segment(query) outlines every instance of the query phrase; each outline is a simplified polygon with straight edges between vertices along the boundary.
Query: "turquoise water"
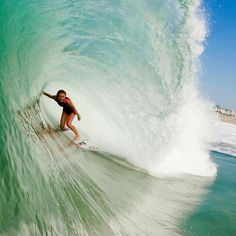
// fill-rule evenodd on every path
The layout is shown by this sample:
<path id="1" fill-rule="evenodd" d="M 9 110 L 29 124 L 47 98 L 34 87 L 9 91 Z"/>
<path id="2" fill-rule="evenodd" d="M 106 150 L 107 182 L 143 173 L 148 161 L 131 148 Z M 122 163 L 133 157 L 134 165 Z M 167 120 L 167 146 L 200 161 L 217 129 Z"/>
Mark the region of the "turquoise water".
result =
<path id="1" fill-rule="evenodd" d="M 96 1 L 38 1 L 25 0 L 21 1 L 1 1 L 0 8 L 0 126 L 1 131 L 0 142 L 0 235 L 183 235 L 203 231 L 197 217 L 204 218 L 205 199 L 209 196 L 211 205 L 211 189 L 222 186 L 217 182 L 227 180 L 227 175 L 221 175 L 221 168 L 227 172 L 230 167 L 223 161 L 228 159 L 211 158 L 207 150 L 209 124 L 203 101 L 199 98 L 196 83 L 199 63 L 198 56 L 202 53 L 206 33 L 204 11 L 198 1 L 117 1 L 100 0 Z M 51 132 L 48 126 L 58 127 L 61 110 L 53 103 L 40 96 L 42 89 L 54 94 L 58 88 L 65 88 L 81 113 L 82 119 L 78 126 L 81 133 L 99 146 L 100 152 L 86 152 L 70 144 L 68 139 L 61 132 Z M 222 199 L 221 220 L 226 223 L 223 212 L 227 209 Z M 219 174 L 216 178 L 216 167 L 215 162 L 220 163 Z M 227 230 L 234 231 L 229 221 Z M 228 197 L 217 192 L 217 196 Z"/>
<path id="2" fill-rule="evenodd" d="M 203 201 L 196 211 L 185 220 L 184 229 L 185 235 L 235 235 L 236 231 L 235 220 L 236 222 L 236 205 L 235 201 L 236 197 L 236 179 L 235 177 L 236 157 L 216 152 L 213 152 L 212 155 L 214 159 L 218 165 L 218 175 L 216 179 L 213 184 L 209 187 L 208 192 Z"/>

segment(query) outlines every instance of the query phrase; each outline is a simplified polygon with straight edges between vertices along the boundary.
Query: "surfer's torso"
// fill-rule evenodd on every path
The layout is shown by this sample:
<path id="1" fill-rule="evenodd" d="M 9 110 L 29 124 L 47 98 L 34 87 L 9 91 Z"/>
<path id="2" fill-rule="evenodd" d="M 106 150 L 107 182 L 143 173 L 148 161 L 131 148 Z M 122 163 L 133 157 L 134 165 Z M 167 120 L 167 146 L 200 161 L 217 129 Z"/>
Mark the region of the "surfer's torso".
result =
<path id="1" fill-rule="evenodd" d="M 65 98 L 63 102 L 61 102 L 57 99 L 55 99 L 59 106 L 63 107 L 63 111 L 67 113 L 68 114 L 72 114 L 70 113 L 74 112 L 71 107 L 69 103 L 70 103 L 71 99 L 70 101 L 70 98 L 66 97 Z"/>

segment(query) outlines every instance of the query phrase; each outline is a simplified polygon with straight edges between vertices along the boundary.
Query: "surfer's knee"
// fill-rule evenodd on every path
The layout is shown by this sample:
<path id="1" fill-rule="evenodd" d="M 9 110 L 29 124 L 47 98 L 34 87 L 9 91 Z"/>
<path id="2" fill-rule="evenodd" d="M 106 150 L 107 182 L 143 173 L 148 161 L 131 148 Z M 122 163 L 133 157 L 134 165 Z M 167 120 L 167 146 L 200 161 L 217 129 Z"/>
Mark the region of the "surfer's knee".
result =
<path id="1" fill-rule="evenodd" d="M 73 127 L 72 123 L 66 123 L 67 127 L 72 128 L 73 128 Z"/>

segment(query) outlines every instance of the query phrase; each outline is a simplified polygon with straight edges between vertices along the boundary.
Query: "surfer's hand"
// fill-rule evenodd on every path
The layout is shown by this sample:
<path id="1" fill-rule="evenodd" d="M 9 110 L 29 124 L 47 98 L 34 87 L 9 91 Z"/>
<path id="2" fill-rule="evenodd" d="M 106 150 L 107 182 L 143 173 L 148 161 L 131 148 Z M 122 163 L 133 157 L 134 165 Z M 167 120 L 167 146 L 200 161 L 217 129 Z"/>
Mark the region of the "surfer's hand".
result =
<path id="1" fill-rule="evenodd" d="M 81 118 L 80 114 L 77 114 L 77 117 L 80 122 Z"/>

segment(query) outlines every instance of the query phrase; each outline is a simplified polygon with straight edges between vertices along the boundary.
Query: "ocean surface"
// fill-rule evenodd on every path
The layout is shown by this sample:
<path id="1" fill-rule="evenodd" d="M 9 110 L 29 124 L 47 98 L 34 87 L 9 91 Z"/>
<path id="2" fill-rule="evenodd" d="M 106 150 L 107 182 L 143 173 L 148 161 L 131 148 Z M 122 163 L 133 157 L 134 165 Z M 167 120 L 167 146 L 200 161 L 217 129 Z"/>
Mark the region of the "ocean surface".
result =
<path id="1" fill-rule="evenodd" d="M 207 32 L 207 13 L 199 0 L 166 0 L 98 0 L 63 0 L 53 1 L 15 0 L 9 1 L 3 0 L 0 4 L 0 201 L 0 235 L 100 235 L 104 236 L 121 235 L 236 235 L 235 223 L 236 218 L 235 205 L 236 189 L 234 143 L 232 136 L 234 129 L 220 123 L 219 133 L 227 129 L 228 138 L 221 140 L 221 134 L 216 141 L 212 122 L 215 118 L 208 110 L 208 105 L 200 96 L 198 90 L 198 74 L 200 67 L 199 57 L 203 51 Z M 72 144 L 63 133 L 58 131 L 61 109 L 55 102 L 41 95 L 42 90 L 52 94 L 56 93 L 58 89 L 65 89 L 81 114 L 82 120 L 73 122 L 83 136 L 99 147 L 99 151 L 95 152 L 84 151 Z"/>

